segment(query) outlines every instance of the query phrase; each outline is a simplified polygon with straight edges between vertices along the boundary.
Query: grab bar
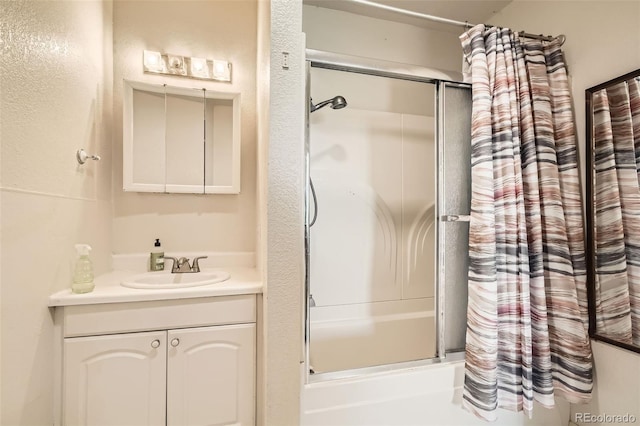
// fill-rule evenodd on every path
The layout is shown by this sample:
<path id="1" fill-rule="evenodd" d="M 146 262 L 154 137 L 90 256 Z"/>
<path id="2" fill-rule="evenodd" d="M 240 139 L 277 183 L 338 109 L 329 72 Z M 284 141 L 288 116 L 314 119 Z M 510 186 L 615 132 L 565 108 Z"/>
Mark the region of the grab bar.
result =
<path id="1" fill-rule="evenodd" d="M 444 222 L 470 222 L 471 215 L 444 215 L 442 216 L 441 217 L 441 221 Z"/>

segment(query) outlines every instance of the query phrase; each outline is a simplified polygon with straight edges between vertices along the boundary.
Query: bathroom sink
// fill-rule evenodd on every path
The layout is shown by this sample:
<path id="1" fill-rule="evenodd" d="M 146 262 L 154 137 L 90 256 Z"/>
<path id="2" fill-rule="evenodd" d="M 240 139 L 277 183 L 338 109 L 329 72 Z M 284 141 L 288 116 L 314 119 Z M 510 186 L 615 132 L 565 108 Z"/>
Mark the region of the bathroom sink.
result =
<path id="1" fill-rule="evenodd" d="M 140 289 L 174 289 L 201 286 L 222 282 L 230 278 L 230 274 L 222 271 L 202 271 L 197 273 L 181 273 L 159 272 L 149 272 L 128 277 L 121 282 L 121 286 Z"/>

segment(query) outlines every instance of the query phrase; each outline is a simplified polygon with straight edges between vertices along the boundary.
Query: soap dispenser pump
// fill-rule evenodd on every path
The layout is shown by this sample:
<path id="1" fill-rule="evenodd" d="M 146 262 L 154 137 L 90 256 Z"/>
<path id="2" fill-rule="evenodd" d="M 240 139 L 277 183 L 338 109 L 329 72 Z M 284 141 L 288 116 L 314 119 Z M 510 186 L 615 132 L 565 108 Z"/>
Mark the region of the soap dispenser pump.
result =
<path id="1" fill-rule="evenodd" d="M 78 258 L 76 262 L 73 279 L 72 288 L 72 293 L 86 293 L 90 292 L 95 288 L 92 264 L 89 258 L 89 252 L 91 251 L 91 247 L 86 244 L 76 244 L 75 247 L 77 252 Z"/>

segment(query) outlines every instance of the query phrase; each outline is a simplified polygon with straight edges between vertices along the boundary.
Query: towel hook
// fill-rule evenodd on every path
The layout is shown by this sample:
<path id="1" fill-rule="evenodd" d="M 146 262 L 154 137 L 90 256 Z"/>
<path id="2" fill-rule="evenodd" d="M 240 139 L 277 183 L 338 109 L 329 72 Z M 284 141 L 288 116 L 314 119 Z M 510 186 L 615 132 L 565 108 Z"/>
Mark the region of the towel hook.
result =
<path id="1" fill-rule="evenodd" d="M 79 164 L 85 164 L 85 162 L 89 159 L 97 161 L 101 159 L 102 158 L 98 155 L 91 155 L 86 153 L 84 149 L 80 148 L 76 153 L 76 158 Z"/>

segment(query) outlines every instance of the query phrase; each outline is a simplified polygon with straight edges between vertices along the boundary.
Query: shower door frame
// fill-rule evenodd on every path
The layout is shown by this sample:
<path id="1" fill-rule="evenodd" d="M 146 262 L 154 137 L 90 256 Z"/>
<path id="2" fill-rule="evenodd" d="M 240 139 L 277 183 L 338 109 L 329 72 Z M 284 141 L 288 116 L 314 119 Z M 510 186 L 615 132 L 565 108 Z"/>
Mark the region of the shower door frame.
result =
<path id="1" fill-rule="evenodd" d="M 442 176 L 444 164 L 443 158 L 444 150 L 442 146 L 444 142 L 444 87 L 471 88 L 471 84 L 466 81 L 464 74 L 456 72 L 335 53 L 311 49 L 306 49 L 305 90 L 305 147 L 304 200 L 305 204 L 304 221 L 305 272 L 304 277 L 304 340 L 305 384 L 395 369 L 414 367 L 447 361 L 457 361 L 464 358 L 464 352 L 454 352 L 446 353 L 445 347 L 444 288 L 444 269 L 442 265 L 444 254 L 440 225 L 442 213 L 440 209 L 443 204 L 443 187 Z M 310 374 L 310 272 L 310 127 L 311 67 L 431 84 L 435 86 L 436 136 L 437 153 L 436 158 L 438 172 L 436 182 L 437 198 L 436 221 L 436 243 L 437 253 L 435 290 L 436 294 L 436 355 L 432 358 L 338 371 Z"/>

